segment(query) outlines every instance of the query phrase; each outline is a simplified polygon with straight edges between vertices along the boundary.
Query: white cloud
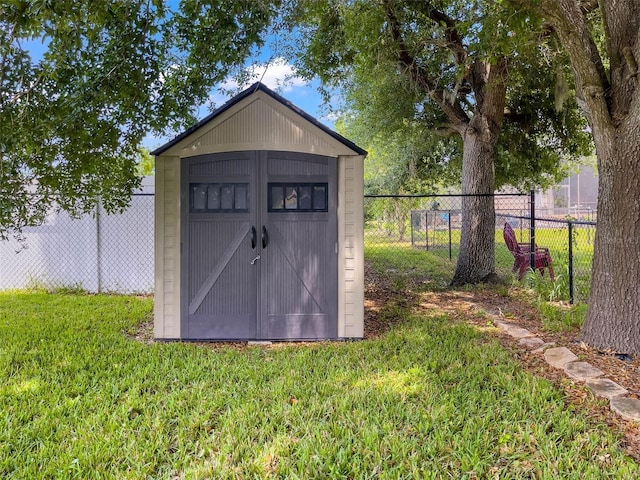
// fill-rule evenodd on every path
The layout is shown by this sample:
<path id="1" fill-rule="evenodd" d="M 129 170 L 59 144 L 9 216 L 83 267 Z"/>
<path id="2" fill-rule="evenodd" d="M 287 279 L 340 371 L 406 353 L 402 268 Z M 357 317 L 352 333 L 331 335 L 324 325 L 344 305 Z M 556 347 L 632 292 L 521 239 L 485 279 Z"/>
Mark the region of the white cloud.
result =
<path id="1" fill-rule="evenodd" d="M 344 112 L 340 110 L 334 110 L 329 112 L 322 117 L 323 120 L 326 120 L 332 123 L 334 123 L 343 116 Z"/>
<path id="2" fill-rule="evenodd" d="M 307 85 L 307 81 L 296 74 L 295 68 L 291 64 L 287 63 L 285 59 L 279 57 L 272 60 L 267 64 L 257 64 L 248 66 L 238 77 L 230 78 L 221 84 L 221 88 L 227 90 L 238 89 L 259 81 L 266 85 L 269 89 L 280 89 L 285 92 L 289 92 L 295 87 L 302 87 Z"/>
<path id="3" fill-rule="evenodd" d="M 280 89 L 285 92 L 290 92 L 295 87 L 303 87 L 307 85 L 307 81 L 297 75 L 294 67 L 282 58 L 276 58 L 267 65 L 263 65 L 250 67 L 251 77 L 253 81 L 260 81 L 269 88 L 274 89 Z"/>
<path id="4" fill-rule="evenodd" d="M 260 81 L 269 88 L 273 90 L 278 90 L 282 92 L 290 92 L 297 87 L 304 87 L 308 86 L 308 82 L 296 74 L 294 66 L 288 63 L 285 59 L 279 57 L 272 60 L 267 64 L 257 64 L 246 67 L 240 75 L 228 78 L 218 86 L 216 90 L 210 95 L 209 99 L 210 103 L 219 106 L 223 104 L 229 99 L 230 95 L 234 94 L 254 83 Z"/>

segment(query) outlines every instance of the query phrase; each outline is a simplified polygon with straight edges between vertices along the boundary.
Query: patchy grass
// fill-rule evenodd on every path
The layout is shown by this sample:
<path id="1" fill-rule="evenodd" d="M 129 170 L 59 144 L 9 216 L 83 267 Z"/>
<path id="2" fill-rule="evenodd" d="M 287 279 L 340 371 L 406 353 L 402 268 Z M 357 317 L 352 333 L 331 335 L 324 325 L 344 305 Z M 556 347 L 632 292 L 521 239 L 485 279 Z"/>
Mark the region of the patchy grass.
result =
<path id="1" fill-rule="evenodd" d="M 151 300 L 130 297 L 25 293 L 0 293 L 0 477 L 5 478 L 167 478 L 534 478 L 637 478 L 638 466 L 620 452 L 616 441 L 604 426 L 596 425 L 565 406 L 561 393 L 548 382 L 526 374 L 493 339 L 444 315 L 413 316 L 408 306 L 394 312 L 406 320 L 375 341 L 213 349 L 185 343 L 139 343 L 126 336 L 151 315 Z"/>
<path id="2" fill-rule="evenodd" d="M 423 287 L 432 290 L 441 290 L 447 287 L 451 279 L 455 263 L 438 253 L 413 247 L 409 244 L 399 244 L 392 240 L 373 237 L 367 237 L 365 244 L 365 257 L 374 269 L 386 274 L 391 281 L 397 283 L 398 289 L 404 288 L 407 284 L 417 283 L 423 283 Z"/>
<path id="3" fill-rule="evenodd" d="M 538 301 L 535 306 L 539 310 L 542 323 L 545 329 L 552 332 L 573 332 L 581 328 L 586 314 L 587 304 L 570 305 L 566 304 L 550 303 L 543 301 Z"/>

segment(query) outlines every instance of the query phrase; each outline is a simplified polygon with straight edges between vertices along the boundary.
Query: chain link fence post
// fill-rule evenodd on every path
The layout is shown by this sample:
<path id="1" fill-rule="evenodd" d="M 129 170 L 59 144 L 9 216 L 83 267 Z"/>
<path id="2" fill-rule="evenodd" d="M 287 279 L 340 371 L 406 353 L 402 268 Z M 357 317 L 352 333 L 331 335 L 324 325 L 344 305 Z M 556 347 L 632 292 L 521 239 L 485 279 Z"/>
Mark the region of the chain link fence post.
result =
<path id="1" fill-rule="evenodd" d="M 532 189 L 530 192 L 530 265 L 531 269 L 535 269 L 535 244 L 536 246 L 535 239 L 535 191 Z"/>
<path id="2" fill-rule="evenodd" d="M 568 273 L 569 295 L 569 300 L 570 304 L 574 304 L 574 283 L 573 260 L 573 223 L 569 219 L 568 224 Z"/>
<path id="3" fill-rule="evenodd" d="M 96 269 L 97 289 L 97 293 L 102 293 L 102 269 L 101 262 L 102 264 L 101 239 L 101 225 L 100 204 L 99 200 L 96 205 L 96 214 L 95 218 L 96 222 Z"/>

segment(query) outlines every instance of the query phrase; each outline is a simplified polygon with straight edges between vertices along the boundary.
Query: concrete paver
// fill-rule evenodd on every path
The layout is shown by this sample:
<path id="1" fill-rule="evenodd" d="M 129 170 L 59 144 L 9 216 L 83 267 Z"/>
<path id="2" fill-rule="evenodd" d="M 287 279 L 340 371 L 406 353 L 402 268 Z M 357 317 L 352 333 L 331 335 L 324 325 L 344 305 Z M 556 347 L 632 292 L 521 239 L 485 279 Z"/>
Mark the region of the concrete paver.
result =
<path id="1" fill-rule="evenodd" d="M 581 362 L 575 361 L 567 363 L 564 367 L 565 372 L 572 378 L 575 380 L 583 382 L 589 379 L 595 378 L 604 375 L 604 372 L 597 368 L 586 362 Z"/>
<path id="2" fill-rule="evenodd" d="M 556 345 L 556 343 L 554 342 L 547 342 L 549 343 L 545 343 L 541 346 L 533 351 L 532 353 L 538 354 L 539 353 L 544 353 L 544 351 Z"/>
<path id="3" fill-rule="evenodd" d="M 515 338 L 519 339 L 529 337 L 533 337 L 534 335 L 533 333 L 528 330 L 521 327 L 515 326 L 509 326 L 505 331 L 507 334 Z"/>
<path id="4" fill-rule="evenodd" d="M 613 411 L 617 413 L 624 418 L 628 420 L 636 421 L 640 421 L 640 399 L 623 397 L 615 397 L 610 400 L 610 406 Z"/>
<path id="5" fill-rule="evenodd" d="M 524 337 L 526 338 L 521 338 L 518 343 L 522 345 L 531 350 L 533 350 L 539 348 L 544 345 L 545 345 L 545 342 L 541 339 L 537 337 Z"/>
<path id="6" fill-rule="evenodd" d="M 578 357 L 574 354 L 566 347 L 548 348 L 544 353 L 544 357 L 547 362 L 551 365 L 558 368 L 563 368 L 566 364 L 570 362 L 577 361 Z"/>
<path id="7" fill-rule="evenodd" d="M 607 378 L 594 378 L 586 380 L 586 385 L 593 391 L 595 395 L 605 398 L 610 399 L 630 393 L 624 388 L 618 384 Z"/>
<path id="8" fill-rule="evenodd" d="M 512 326 L 516 326 L 507 322 L 502 321 L 495 318 L 492 318 L 492 320 L 495 326 L 500 329 L 505 330 L 509 327 Z"/>

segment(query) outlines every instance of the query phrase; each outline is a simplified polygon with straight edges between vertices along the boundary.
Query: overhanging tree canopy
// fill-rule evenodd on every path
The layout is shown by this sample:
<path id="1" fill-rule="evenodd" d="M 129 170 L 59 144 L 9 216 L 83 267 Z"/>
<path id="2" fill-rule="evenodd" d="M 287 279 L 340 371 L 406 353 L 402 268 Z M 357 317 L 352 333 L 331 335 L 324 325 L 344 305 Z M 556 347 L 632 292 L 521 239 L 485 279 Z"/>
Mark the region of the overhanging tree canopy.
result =
<path id="1" fill-rule="evenodd" d="M 461 191 L 466 194 L 491 194 L 497 186 L 510 183 L 520 186 L 552 180 L 563 155 L 576 156 L 588 152 L 588 142 L 583 129 L 584 123 L 571 100 L 557 110 L 553 91 L 562 63 L 556 60 L 557 53 L 538 17 L 523 10 L 511 9 L 503 2 L 471 2 L 463 0 L 415 1 L 385 0 L 378 1 L 311 0 L 293 2 L 291 23 L 300 26 L 303 39 L 297 57 L 300 70 L 309 76 L 316 75 L 326 84 L 340 86 L 346 90 L 348 107 L 366 117 L 372 135 L 385 135 L 422 121 L 433 130 L 458 136 L 462 145 Z M 492 276 L 494 269 L 494 214 L 492 197 L 465 197 L 463 203 L 461 247 L 453 283 L 478 282 Z"/>
<path id="2" fill-rule="evenodd" d="M 23 226 L 38 223 L 53 204 L 75 214 L 91 210 L 99 198 L 109 212 L 124 207 L 138 181 L 135 168 L 140 143 L 148 132 L 164 133 L 169 129 L 180 129 L 193 120 L 194 107 L 204 102 L 212 86 L 224 79 L 232 67 L 242 64 L 277 11 L 279 0 L 183 0 L 173 12 L 162 0 L 92 1 L 58 0 L 54 2 L 34 1 L 3 2 L 0 6 L 0 238 Z M 43 55 L 35 57 L 30 53 L 36 45 Z"/>

